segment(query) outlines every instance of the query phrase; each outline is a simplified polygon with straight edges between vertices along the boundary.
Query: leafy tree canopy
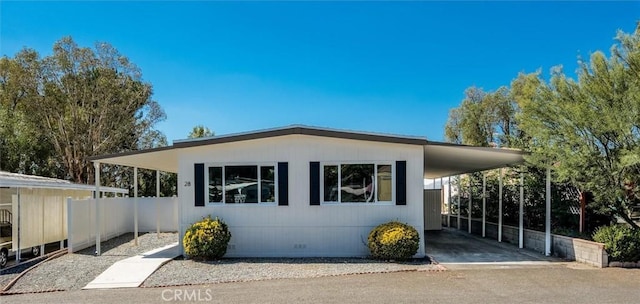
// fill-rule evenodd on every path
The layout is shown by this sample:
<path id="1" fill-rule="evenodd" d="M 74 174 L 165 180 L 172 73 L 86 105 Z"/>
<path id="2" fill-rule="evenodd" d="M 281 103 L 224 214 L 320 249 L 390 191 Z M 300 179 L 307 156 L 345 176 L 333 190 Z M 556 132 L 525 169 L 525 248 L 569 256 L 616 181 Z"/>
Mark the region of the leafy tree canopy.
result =
<path id="1" fill-rule="evenodd" d="M 161 132 L 154 129 L 155 124 L 167 117 L 157 102 L 152 99 L 152 85 L 143 80 L 140 70 L 108 43 L 98 43 L 92 48 L 78 46 L 71 37 L 65 37 L 54 44 L 52 54 L 43 58 L 34 50 L 25 48 L 12 58 L 4 57 L 0 59 L 0 132 L 2 136 L 0 167 L 4 170 L 27 173 L 33 173 L 69 179 L 82 183 L 93 182 L 93 167 L 87 159 L 91 156 L 166 145 L 166 140 Z"/>
<path id="2" fill-rule="evenodd" d="M 209 137 L 214 136 L 214 132 L 212 132 L 209 128 L 202 125 L 198 125 L 193 127 L 192 131 L 189 133 L 188 138 L 198 138 Z"/>
<path id="3" fill-rule="evenodd" d="M 540 71 L 529 74 L 519 74 L 508 87 L 502 87 L 494 92 L 486 92 L 474 87 L 468 89 L 460 107 L 452 110 L 445 129 L 446 138 L 453 142 L 483 146 L 501 146 L 521 148 L 532 153 L 526 157 L 529 166 L 540 168 L 552 168 L 557 182 L 572 184 L 581 190 L 593 193 L 594 197 L 590 207 L 604 214 L 613 214 L 623 219 L 634 228 L 639 228 L 629 217 L 631 207 L 639 205 L 640 197 L 640 86 L 640 23 L 633 35 L 619 31 L 616 37 L 617 43 L 612 46 L 609 56 L 600 51 L 593 53 L 588 60 L 580 60 L 576 80 L 566 76 L 560 67 L 554 68 L 549 82 L 542 79 Z"/>

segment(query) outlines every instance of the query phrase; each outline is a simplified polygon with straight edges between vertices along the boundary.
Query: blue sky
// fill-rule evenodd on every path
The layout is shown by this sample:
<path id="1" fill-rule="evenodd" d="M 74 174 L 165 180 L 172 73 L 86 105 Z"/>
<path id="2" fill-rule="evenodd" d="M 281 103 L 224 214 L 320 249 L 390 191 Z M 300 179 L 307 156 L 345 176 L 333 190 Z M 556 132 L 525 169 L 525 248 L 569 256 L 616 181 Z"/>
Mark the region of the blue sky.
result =
<path id="1" fill-rule="evenodd" d="M 144 80 L 154 84 L 154 97 L 167 112 L 167 120 L 157 126 L 171 140 L 185 138 L 194 125 L 203 124 L 219 134 L 223 134 L 298 124 L 377 132 L 424 136 L 432 140 L 444 140 L 443 131 L 449 110 L 459 104 L 467 87 L 478 86 L 490 91 L 507 84 L 520 72 L 533 72 L 540 68 L 547 76 L 551 66 L 562 65 L 569 74 L 575 70 L 578 55 L 585 57 L 595 50 L 609 51 L 618 28 L 631 33 L 640 17 L 640 2 L 279 2 L 79 2 L 1 2 L 0 7 L 0 54 L 12 56 L 24 46 L 36 49 L 42 55 L 50 55 L 53 42 L 70 34 L 81 46 L 91 46 L 98 41 L 108 42 L 141 68 Z"/>

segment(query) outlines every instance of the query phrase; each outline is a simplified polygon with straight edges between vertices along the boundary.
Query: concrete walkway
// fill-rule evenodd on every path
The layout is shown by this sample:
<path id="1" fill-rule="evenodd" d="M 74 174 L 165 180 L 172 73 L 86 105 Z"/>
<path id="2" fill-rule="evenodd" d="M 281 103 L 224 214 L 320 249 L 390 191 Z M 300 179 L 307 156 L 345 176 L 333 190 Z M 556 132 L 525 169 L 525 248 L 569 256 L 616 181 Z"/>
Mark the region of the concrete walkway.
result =
<path id="1" fill-rule="evenodd" d="M 167 262 L 180 255 L 180 251 L 177 242 L 172 244 L 132 257 L 119 261 L 111 266 L 82 289 L 98 289 L 121 288 L 126 288 L 139 287 L 150 275 Z"/>
<path id="2" fill-rule="evenodd" d="M 454 266 L 466 268 L 470 266 L 477 267 L 487 267 L 522 266 L 545 265 L 550 266 L 557 263 L 567 262 L 554 257 L 547 257 L 542 254 L 526 249 L 520 249 L 512 244 L 504 243 L 499 243 L 493 239 L 483 238 L 469 234 L 465 231 L 461 231 L 449 228 L 444 228 L 440 231 L 428 231 L 425 233 L 426 249 L 427 254 L 446 267 Z"/>

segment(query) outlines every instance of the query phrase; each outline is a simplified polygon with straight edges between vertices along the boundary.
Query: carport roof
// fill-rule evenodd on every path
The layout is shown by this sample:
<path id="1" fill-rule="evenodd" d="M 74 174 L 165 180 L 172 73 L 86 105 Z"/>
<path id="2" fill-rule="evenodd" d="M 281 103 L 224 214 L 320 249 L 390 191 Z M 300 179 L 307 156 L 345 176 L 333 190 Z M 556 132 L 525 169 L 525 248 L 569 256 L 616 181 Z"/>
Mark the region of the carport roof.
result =
<path id="1" fill-rule="evenodd" d="M 519 150 L 475 147 L 430 141 L 423 137 L 410 136 L 343 130 L 296 125 L 285 127 L 194 139 L 174 141 L 172 146 L 92 157 L 91 161 L 157 170 L 176 173 L 178 169 L 178 154 L 180 149 L 233 142 L 297 134 L 357 140 L 414 145 L 424 146 L 424 178 L 435 178 L 499 168 L 510 165 L 516 165 L 523 162 L 523 152 Z"/>
<path id="2" fill-rule="evenodd" d="M 523 163 L 525 152 L 515 149 L 480 147 L 453 144 L 429 141 L 424 147 L 424 178 L 436 178 L 500 168 L 517 165 Z"/>
<path id="3" fill-rule="evenodd" d="M 36 188 L 49 189 L 72 190 L 80 190 L 91 191 L 95 190 L 95 185 L 78 184 L 65 180 L 29 175 L 0 171 L 0 187 L 21 188 Z M 101 191 L 105 192 L 122 193 L 128 193 L 128 189 L 124 189 L 109 187 L 100 187 Z"/>

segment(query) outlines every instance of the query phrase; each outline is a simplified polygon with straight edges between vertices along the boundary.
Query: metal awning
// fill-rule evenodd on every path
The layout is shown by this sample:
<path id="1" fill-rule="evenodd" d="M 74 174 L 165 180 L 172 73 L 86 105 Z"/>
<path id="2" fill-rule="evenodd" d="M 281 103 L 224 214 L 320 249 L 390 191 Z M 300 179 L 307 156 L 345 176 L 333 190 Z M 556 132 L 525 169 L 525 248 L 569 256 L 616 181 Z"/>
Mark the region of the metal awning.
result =
<path id="1" fill-rule="evenodd" d="M 78 190 L 95 191 L 95 185 L 78 184 L 65 180 L 29 175 L 0 171 L 0 187 L 17 188 L 31 188 L 50 189 L 73 190 Z M 101 187 L 101 191 L 113 193 L 122 193 L 127 194 L 130 190 L 111 187 Z"/>
<path id="2" fill-rule="evenodd" d="M 424 147 L 424 178 L 436 178 L 493 169 L 520 164 L 524 162 L 524 153 L 520 150 L 470 146 L 430 141 L 419 137 L 330 129 L 297 125 L 287 127 L 195 139 L 175 141 L 173 146 L 93 157 L 89 159 L 96 162 L 178 173 L 178 156 L 179 150 L 210 145 L 296 134 L 391 143 L 415 145 L 420 145 Z"/>
<path id="3" fill-rule="evenodd" d="M 90 158 L 91 161 L 106 164 L 121 165 L 126 166 L 174 173 L 178 173 L 178 149 L 172 146 L 158 148 L 126 152 L 117 154 L 106 155 Z"/>
<path id="4" fill-rule="evenodd" d="M 477 147 L 436 142 L 430 142 L 424 146 L 424 178 L 436 178 L 450 176 L 467 173 L 477 172 L 517 165 L 523 163 L 525 154 L 522 150 L 481 147 Z"/>

